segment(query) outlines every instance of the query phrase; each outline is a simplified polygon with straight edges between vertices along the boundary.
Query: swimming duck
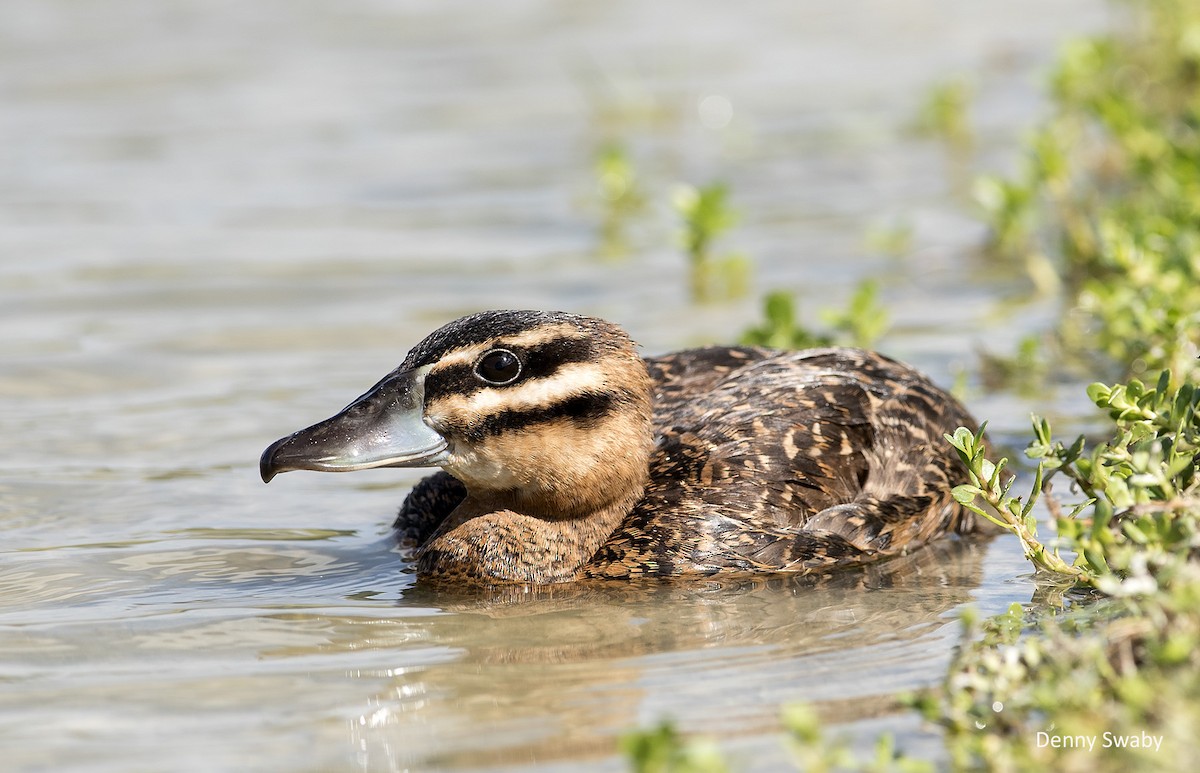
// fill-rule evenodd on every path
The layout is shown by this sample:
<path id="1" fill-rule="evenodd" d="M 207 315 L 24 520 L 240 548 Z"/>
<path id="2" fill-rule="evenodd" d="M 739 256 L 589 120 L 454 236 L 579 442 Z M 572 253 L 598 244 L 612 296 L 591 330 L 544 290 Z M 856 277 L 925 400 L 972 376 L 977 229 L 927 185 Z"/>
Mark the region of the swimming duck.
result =
<path id="1" fill-rule="evenodd" d="M 379 467 L 441 467 L 410 491 L 394 525 L 414 545 L 417 575 L 434 580 L 544 584 L 586 579 L 777 572 L 812 573 L 865 563 L 904 553 L 944 534 L 976 530 L 977 520 L 954 501 L 949 491 L 966 476 L 942 435 L 976 423 L 958 402 L 914 369 L 875 353 L 847 348 L 777 351 L 753 347 L 708 347 L 643 359 L 624 330 L 604 320 L 560 312 L 486 311 L 446 324 L 415 346 L 399 367 L 334 416 L 268 446 L 259 463 L 264 482 L 288 470 L 348 471 Z"/>

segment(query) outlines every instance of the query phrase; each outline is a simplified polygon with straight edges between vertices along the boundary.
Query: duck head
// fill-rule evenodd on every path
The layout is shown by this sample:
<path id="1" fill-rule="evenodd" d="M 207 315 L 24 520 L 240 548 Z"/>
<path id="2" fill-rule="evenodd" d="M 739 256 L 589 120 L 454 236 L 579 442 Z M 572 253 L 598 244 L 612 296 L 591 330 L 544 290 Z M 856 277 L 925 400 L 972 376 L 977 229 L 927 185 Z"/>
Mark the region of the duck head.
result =
<path id="1" fill-rule="evenodd" d="M 622 329 L 603 320 L 558 312 L 490 311 L 465 317 L 438 329 L 413 348 L 400 366 L 334 416 L 273 443 L 261 456 L 260 469 L 264 481 L 289 470 L 350 471 L 377 467 L 441 467 L 464 483 L 471 498 L 496 500 L 525 514 L 556 518 L 583 514 L 644 488 L 653 444 L 650 379 L 632 341 Z"/>

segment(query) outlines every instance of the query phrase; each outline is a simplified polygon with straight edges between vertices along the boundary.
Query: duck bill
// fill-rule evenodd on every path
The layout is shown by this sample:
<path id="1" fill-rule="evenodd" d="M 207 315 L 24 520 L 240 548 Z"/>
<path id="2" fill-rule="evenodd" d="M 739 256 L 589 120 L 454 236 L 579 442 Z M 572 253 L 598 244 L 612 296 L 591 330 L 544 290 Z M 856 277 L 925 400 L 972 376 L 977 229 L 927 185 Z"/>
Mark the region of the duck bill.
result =
<path id="1" fill-rule="evenodd" d="M 269 482 L 278 473 L 294 470 L 341 472 L 380 467 L 417 467 L 438 465 L 446 460 L 448 444 L 445 438 L 425 423 L 423 416 L 424 380 L 429 368 L 393 372 L 335 416 L 279 440 L 266 449 L 260 458 L 260 472 L 264 482 Z"/>

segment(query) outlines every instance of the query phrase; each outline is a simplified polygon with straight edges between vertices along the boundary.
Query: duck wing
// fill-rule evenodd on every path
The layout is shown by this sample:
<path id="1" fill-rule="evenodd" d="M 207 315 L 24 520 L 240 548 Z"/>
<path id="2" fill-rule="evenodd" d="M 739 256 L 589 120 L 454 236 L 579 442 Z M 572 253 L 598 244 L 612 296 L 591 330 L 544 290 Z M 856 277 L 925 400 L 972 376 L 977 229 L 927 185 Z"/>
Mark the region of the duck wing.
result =
<path id="1" fill-rule="evenodd" d="M 677 353 L 647 362 L 657 390 L 655 414 L 659 435 L 646 494 L 585 570 L 593 576 L 662 575 L 732 571 L 820 571 L 902 553 L 946 532 L 973 530 L 976 522 L 950 497 L 950 489 L 964 476 L 941 434 L 976 423 L 958 402 L 911 368 L 874 353 L 839 348 L 780 353 L 765 349 L 711 349 Z"/>

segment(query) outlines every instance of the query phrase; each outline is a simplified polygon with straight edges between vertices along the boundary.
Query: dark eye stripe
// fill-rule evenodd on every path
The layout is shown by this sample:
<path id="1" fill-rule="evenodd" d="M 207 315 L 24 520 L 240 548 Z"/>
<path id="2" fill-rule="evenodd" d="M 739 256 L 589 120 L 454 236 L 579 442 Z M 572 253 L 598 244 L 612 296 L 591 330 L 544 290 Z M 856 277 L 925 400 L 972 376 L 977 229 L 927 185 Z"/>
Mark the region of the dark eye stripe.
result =
<path id="1" fill-rule="evenodd" d="M 440 398 L 453 395 L 469 395 L 485 387 L 474 375 L 473 365 L 464 364 L 446 367 L 430 373 L 427 377 L 424 385 L 426 404 Z"/>
<path id="2" fill-rule="evenodd" d="M 513 382 L 514 385 L 533 379 L 552 376 L 562 364 L 590 361 L 594 356 L 590 340 L 583 338 L 561 338 L 532 347 L 505 347 L 503 341 L 497 342 L 497 348 L 505 348 L 517 355 L 522 363 L 522 377 Z M 430 373 L 425 384 L 426 401 L 451 395 L 467 396 L 485 388 L 496 388 L 483 383 L 474 375 L 474 365 L 462 364 L 437 369 Z"/>
<path id="3" fill-rule="evenodd" d="M 514 410 L 503 410 L 488 416 L 467 429 L 467 434 L 474 439 L 496 435 L 562 419 L 568 420 L 581 428 L 591 428 L 600 420 L 616 411 L 621 403 L 621 396 L 612 392 L 587 392 L 559 401 L 550 405 Z"/>

